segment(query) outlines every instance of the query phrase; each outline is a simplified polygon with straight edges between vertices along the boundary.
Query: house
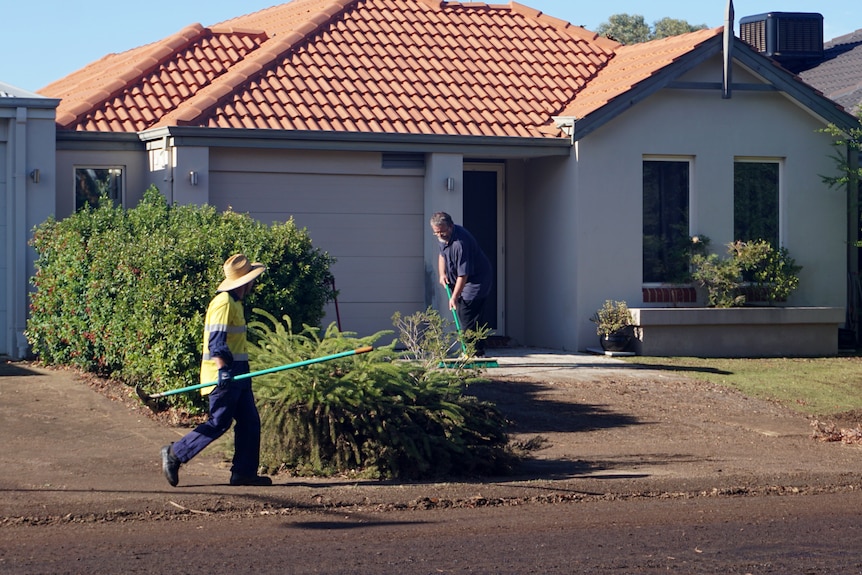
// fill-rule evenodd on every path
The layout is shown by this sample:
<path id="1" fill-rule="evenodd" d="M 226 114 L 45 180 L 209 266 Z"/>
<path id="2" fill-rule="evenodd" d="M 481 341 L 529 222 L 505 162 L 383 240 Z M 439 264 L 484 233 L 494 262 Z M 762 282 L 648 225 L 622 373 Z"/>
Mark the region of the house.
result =
<path id="1" fill-rule="evenodd" d="M 42 96 L 57 100 L 56 168 L 48 175 L 56 184 L 57 217 L 72 213 L 95 181 L 109 188 L 117 201 L 133 206 L 151 183 L 176 203 L 204 203 L 248 213 L 266 223 L 292 218 L 308 230 L 316 246 L 333 255 L 342 329 L 365 334 L 390 327 L 393 312 L 411 313 L 446 301 L 435 280 L 436 243 L 427 226 L 430 214 L 443 209 L 476 234 L 495 265 L 497 284 L 484 318 L 498 334 L 522 345 L 581 351 L 597 342 L 590 316 L 607 299 L 625 300 L 633 307 L 694 306 L 695 299 L 675 297 L 667 239 L 703 233 L 718 247 L 735 239 L 735 227 L 766 220 L 803 269 L 800 286 L 787 305 L 845 309 L 847 298 L 847 192 L 823 186 L 820 175 L 835 172 L 830 137 L 818 131 L 830 122 L 848 130 L 857 119 L 721 27 L 627 47 L 515 2 L 494 5 L 423 0 L 296 0 L 207 27 L 195 23 L 162 41 L 105 57 L 39 91 Z M 766 194 L 773 207 L 767 214 L 734 214 L 734 194 Z M 735 173 L 750 183 L 766 177 L 769 185 L 735 190 Z"/>

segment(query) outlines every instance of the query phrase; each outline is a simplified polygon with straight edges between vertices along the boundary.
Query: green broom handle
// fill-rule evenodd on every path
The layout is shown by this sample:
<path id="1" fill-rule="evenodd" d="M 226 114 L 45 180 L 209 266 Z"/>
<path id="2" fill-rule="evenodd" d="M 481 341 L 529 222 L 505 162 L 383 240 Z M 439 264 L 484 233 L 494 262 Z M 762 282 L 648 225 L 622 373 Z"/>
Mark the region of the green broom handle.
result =
<path id="1" fill-rule="evenodd" d="M 279 366 L 239 375 L 233 377 L 234 380 L 240 380 L 286 370 L 291 369 L 353 355 L 366 353 L 373 350 L 373 346 L 366 346 L 356 349 L 347 351 Z M 149 397 L 153 398 L 157 398 L 186 392 L 217 385 L 217 381 L 212 382 L 196 384 L 164 392 L 154 394 Z"/>
<path id="2" fill-rule="evenodd" d="M 452 312 L 456 328 L 458 332 L 459 340 L 461 346 L 462 352 L 466 354 L 466 346 L 463 340 L 463 334 L 462 332 L 459 318 L 457 314 L 457 310 L 453 309 L 452 308 Z M 452 297 L 452 293 L 450 288 L 448 284 L 445 285 L 446 292 L 450 301 Z M 447 308 L 448 306 L 448 300 L 447 302 Z"/>

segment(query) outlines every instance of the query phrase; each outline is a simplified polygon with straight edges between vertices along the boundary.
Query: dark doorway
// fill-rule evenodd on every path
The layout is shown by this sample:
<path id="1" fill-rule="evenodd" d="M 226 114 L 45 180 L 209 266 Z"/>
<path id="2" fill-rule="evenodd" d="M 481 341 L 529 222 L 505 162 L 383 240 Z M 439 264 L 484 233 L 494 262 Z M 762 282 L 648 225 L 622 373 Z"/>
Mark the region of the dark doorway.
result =
<path id="1" fill-rule="evenodd" d="M 498 171 L 471 171 L 463 172 L 463 208 L 464 220 L 463 225 L 477 240 L 480 246 L 491 262 L 494 272 L 494 278 L 496 283 L 498 269 L 497 252 L 498 209 L 497 204 L 497 184 Z M 495 286 L 486 302 L 479 324 L 484 324 L 497 331 L 498 286 Z"/>

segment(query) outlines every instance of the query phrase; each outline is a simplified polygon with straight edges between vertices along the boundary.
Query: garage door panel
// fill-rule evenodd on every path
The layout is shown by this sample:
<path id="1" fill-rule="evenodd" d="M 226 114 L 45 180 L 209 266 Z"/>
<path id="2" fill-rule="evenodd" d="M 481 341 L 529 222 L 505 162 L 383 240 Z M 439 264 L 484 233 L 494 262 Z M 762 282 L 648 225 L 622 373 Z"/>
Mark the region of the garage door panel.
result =
<path id="1" fill-rule="evenodd" d="M 402 315 L 409 315 L 425 309 L 424 305 L 420 302 L 410 301 L 404 301 L 370 304 L 342 304 L 339 299 L 339 313 L 341 320 L 341 330 L 355 332 L 360 338 L 384 330 L 395 331 L 391 318 L 396 311 L 400 311 Z M 322 323 L 323 327 L 327 327 L 332 323 L 337 323 L 337 316 L 332 303 L 327 309 L 327 313 Z M 384 336 L 376 343 L 380 345 L 388 345 L 398 334 L 390 336 Z"/>
<path id="2" fill-rule="evenodd" d="M 421 258 L 347 257 L 340 259 L 331 269 L 336 282 L 336 286 L 340 293 L 338 301 L 368 303 L 415 299 L 424 293 L 424 265 Z"/>
<path id="3" fill-rule="evenodd" d="M 423 252 L 423 238 L 422 215 L 360 215 L 338 214 L 303 214 L 293 217 L 297 227 L 307 229 L 315 247 L 338 257 L 374 254 L 383 254 L 393 257 L 401 257 L 414 256 Z M 250 213 L 256 219 L 270 224 L 274 221 L 285 222 L 294 214 Z"/>
<path id="4" fill-rule="evenodd" d="M 372 213 L 385 213 L 396 214 L 421 212 L 423 188 L 423 178 L 403 178 L 372 175 L 342 175 L 250 173 L 219 173 L 211 175 L 210 203 L 223 209 L 229 206 L 235 211 L 242 213 L 255 211 L 278 212 L 287 212 L 295 214 L 328 212 L 353 214 Z"/>

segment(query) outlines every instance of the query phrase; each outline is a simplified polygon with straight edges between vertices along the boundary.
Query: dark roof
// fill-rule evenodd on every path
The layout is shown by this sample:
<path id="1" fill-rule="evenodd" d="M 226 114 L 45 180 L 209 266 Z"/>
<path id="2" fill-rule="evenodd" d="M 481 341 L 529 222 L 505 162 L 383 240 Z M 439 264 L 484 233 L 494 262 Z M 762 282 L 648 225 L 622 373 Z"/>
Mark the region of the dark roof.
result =
<path id="1" fill-rule="evenodd" d="M 862 28 L 854 32 L 831 40 L 825 43 L 823 57 L 815 66 L 798 74 L 802 79 L 842 106 L 850 113 L 858 113 L 860 104 L 862 104 Z"/>

